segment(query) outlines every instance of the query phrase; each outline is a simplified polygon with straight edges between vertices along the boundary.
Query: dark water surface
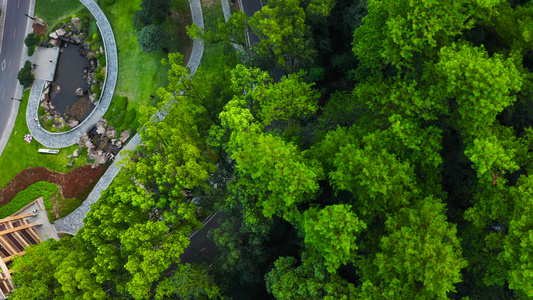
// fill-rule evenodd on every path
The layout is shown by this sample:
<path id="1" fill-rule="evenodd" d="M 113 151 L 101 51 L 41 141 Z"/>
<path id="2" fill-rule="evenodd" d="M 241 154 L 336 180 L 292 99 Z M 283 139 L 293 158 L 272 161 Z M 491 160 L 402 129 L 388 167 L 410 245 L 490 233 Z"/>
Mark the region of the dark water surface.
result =
<path id="1" fill-rule="evenodd" d="M 65 114 L 66 109 L 77 101 L 80 97 L 75 95 L 76 90 L 80 87 L 87 91 L 89 87 L 86 83 L 82 75 L 82 72 L 85 67 L 90 67 L 90 63 L 83 56 L 79 55 L 78 50 L 81 46 L 80 46 L 70 44 L 60 53 L 57 68 L 56 66 L 55 82 L 61 89 L 59 93 L 52 101 L 56 111 L 63 115 Z M 94 105 L 91 104 L 91 108 L 87 112 L 84 118 L 91 112 Z"/>

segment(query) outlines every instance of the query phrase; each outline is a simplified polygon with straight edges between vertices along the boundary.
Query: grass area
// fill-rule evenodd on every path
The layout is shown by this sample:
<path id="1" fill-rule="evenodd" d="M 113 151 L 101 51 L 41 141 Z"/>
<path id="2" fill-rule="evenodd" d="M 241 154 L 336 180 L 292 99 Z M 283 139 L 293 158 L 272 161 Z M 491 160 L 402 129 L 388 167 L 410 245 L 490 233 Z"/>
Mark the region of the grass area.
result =
<path id="1" fill-rule="evenodd" d="M 117 0 L 114 4 L 110 5 L 101 4 L 102 9 L 106 15 L 113 28 L 118 47 L 119 71 L 117 85 L 115 90 L 116 94 L 129 97 L 131 108 L 136 108 L 150 103 L 150 95 L 154 95 L 158 88 L 167 84 L 167 67 L 161 66 L 161 59 L 166 58 L 166 54 L 161 51 L 151 54 L 143 53 L 137 43 L 137 35 L 135 30 L 132 25 L 132 20 L 134 11 L 139 10 L 140 0 Z M 187 52 L 192 47 L 192 43 L 183 42 L 189 39 L 184 37 L 179 28 L 188 13 L 190 21 L 190 10 L 187 0 L 173 0 L 171 17 L 163 26 L 165 29 L 175 33 L 171 35 L 170 40 L 175 45 L 171 51 Z M 182 9 L 186 13 L 179 13 Z"/>
<path id="2" fill-rule="evenodd" d="M 42 196 L 43 196 L 43 201 L 49 218 L 52 223 L 54 220 L 51 216 L 50 211 L 51 213 L 52 207 L 51 198 L 57 194 L 58 194 L 59 189 L 56 184 L 50 183 L 44 181 L 40 181 L 31 185 L 26 189 L 20 192 L 7 204 L 1 207 L 0 208 L 0 218 L 5 218 L 15 213 L 33 201 Z"/>
<path id="3" fill-rule="evenodd" d="M 89 13 L 85 6 L 79 1 L 75 0 L 37 0 L 35 6 L 35 16 L 43 19 L 48 26 L 47 30 L 47 34 L 51 31 L 49 30 L 56 28 L 59 24 L 61 19 L 65 18 L 71 15 L 81 13 Z"/>
<path id="4" fill-rule="evenodd" d="M 24 135 L 29 133 L 25 117 L 28 98 L 29 98 L 29 91 L 25 91 L 23 95 L 21 104 L 17 116 L 14 127 L 5 149 L 0 158 L 0 188 L 2 188 L 8 183 L 20 172 L 27 168 L 36 167 L 44 167 L 52 171 L 62 172 L 66 172 L 71 169 L 65 166 L 70 160 L 66 157 L 73 152 L 79 146 L 75 145 L 62 149 L 58 155 L 51 155 L 38 153 L 38 148 L 46 148 L 35 140 L 28 144 L 24 139 Z"/>
<path id="5" fill-rule="evenodd" d="M 66 199 L 62 197 L 61 193 L 57 193 L 57 195 L 51 199 L 52 205 L 53 203 L 53 208 L 51 216 L 53 220 L 61 219 L 69 214 L 81 205 L 83 201 L 77 198 Z"/>

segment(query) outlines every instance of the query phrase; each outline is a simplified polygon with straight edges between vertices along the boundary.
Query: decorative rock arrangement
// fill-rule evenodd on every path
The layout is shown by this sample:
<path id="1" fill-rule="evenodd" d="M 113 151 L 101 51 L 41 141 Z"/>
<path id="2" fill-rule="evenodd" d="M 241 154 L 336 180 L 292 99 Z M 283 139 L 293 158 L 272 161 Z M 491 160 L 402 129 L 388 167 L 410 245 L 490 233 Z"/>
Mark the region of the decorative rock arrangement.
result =
<path id="1" fill-rule="evenodd" d="M 104 51 L 102 47 L 96 50 L 92 49 L 90 44 L 86 39 L 85 33 L 81 32 L 82 24 L 83 21 L 79 17 L 74 17 L 67 23 L 63 23 L 60 28 L 50 34 L 50 44 L 60 47 L 63 45 L 67 48 L 69 44 L 80 45 L 79 54 L 87 59 L 91 66 L 80 71 L 90 89 L 85 91 L 81 87 L 76 90 L 75 95 L 80 97 L 78 101 L 68 108 L 64 116 L 57 112 L 51 102 L 57 94 L 61 92 L 61 87 L 54 83 L 47 83 L 41 97 L 41 105 L 44 109 L 45 114 L 41 117 L 45 125 L 51 119 L 54 127 L 59 128 L 66 126 L 71 129 L 79 125 L 85 115 L 91 103 L 95 106 L 99 98 L 99 85 L 95 87 L 97 81 L 95 78 L 98 73 L 105 74 L 105 66 L 101 66 L 98 57 L 105 55 Z"/>
<path id="2" fill-rule="evenodd" d="M 94 168 L 100 165 L 106 164 L 106 163 L 115 159 L 115 157 L 125 144 L 131 135 L 130 129 L 123 131 L 119 136 L 117 130 L 111 126 L 107 126 L 106 120 L 102 118 L 97 123 L 95 128 L 88 133 L 83 134 L 78 142 L 78 147 L 69 158 L 77 158 L 86 147 L 87 151 L 87 156 L 90 161 L 94 160 L 92 167 Z M 67 166 L 74 166 L 74 161 L 73 159 Z"/>

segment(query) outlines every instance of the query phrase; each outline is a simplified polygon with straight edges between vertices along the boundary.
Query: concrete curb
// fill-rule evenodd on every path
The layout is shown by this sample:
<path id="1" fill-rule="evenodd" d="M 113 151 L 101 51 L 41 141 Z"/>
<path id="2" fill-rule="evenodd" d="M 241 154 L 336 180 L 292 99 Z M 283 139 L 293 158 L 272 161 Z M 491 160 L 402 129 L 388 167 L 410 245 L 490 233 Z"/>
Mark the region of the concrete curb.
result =
<path id="1" fill-rule="evenodd" d="M 82 205 L 68 215 L 61 219 L 56 220 L 54 224 L 58 232 L 64 233 L 75 234 L 82 228 L 84 224 L 83 220 L 89 211 L 92 204 L 98 201 L 103 191 L 108 188 L 111 183 L 119 172 L 122 167 L 120 163 L 127 150 L 135 150 L 141 141 L 140 135 L 137 133 L 130 141 L 120 152 L 115 159 L 116 162 L 110 166 L 98 182 Z M 190 57 L 187 66 L 192 76 L 197 70 L 203 55 L 204 47 L 200 40 L 195 40 L 193 44 L 193 49 Z M 193 22 L 204 29 L 204 22 L 200 0 L 189 0 Z M 160 114 L 163 119 L 166 114 L 164 109 Z"/>

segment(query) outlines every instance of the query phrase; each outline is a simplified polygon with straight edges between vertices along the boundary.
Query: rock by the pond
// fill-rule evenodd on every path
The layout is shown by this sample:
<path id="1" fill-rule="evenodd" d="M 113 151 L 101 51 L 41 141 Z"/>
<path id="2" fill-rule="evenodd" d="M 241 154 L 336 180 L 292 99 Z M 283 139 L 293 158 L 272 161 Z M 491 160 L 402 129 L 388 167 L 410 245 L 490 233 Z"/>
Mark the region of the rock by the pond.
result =
<path id="1" fill-rule="evenodd" d="M 61 28 L 59 29 L 54 32 L 57 36 L 58 37 L 62 37 L 66 35 L 67 33 L 67 31 L 65 29 Z"/>
<path id="2" fill-rule="evenodd" d="M 128 139 L 131 135 L 131 133 L 130 129 L 128 129 L 126 130 L 121 132 L 119 140 L 120 140 L 120 142 L 124 144 Z"/>
<path id="3" fill-rule="evenodd" d="M 82 136 L 81 134 L 80 141 L 82 144 L 89 140 L 89 137 L 87 133 L 84 133 Z"/>
<path id="4" fill-rule="evenodd" d="M 83 96 L 84 92 L 83 88 L 80 87 L 76 89 L 75 94 L 77 96 Z"/>
<path id="5" fill-rule="evenodd" d="M 95 148 L 94 144 L 89 140 L 85 141 L 84 145 L 89 149 L 91 149 Z"/>
<path id="6" fill-rule="evenodd" d="M 67 107 L 65 114 L 75 119 L 80 120 L 84 120 L 85 116 L 89 114 L 92 109 L 92 104 L 90 101 L 88 96 L 82 96 L 73 104 Z"/>
<path id="7" fill-rule="evenodd" d="M 73 17 L 71 20 L 71 22 L 77 30 L 80 30 L 81 29 L 81 25 L 82 23 L 81 19 L 77 17 Z"/>
<path id="8" fill-rule="evenodd" d="M 101 135 L 105 133 L 106 129 L 105 130 L 106 123 L 105 119 L 101 119 L 97 122 L 96 127 L 96 132 Z"/>
<path id="9" fill-rule="evenodd" d="M 73 167 L 73 166 L 75 162 L 75 160 L 70 161 L 67 165 L 69 167 Z"/>
<path id="10" fill-rule="evenodd" d="M 104 136 L 110 139 L 113 139 L 117 137 L 117 130 L 116 130 L 110 126 L 105 132 Z"/>
<path id="11" fill-rule="evenodd" d="M 53 45 L 55 47 L 59 47 L 61 43 L 62 42 L 58 39 L 57 35 L 54 39 L 52 36 L 52 34 L 54 34 L 53 32 L 51 35 L 50 33 L 50 38 L 51 36 L 49 43 Z"/>
<path id="12" fill-rule="evenodd" d="M 67 121 L 67 126 L 69 126 L 69 128 L 73 128 L 79 125 L 80 122 L 78 120 L 74 119 L 73 120 L 72 118 Z"/>
<path id="13" fill-rule="evenodd" d="M 73 152 L 72 157 L 78 157 L 79 155 L 79 149 L 77 149 Z"/>
<path id="14" fill-rule="evenodd" d="M 50 39 L 53 40 L 57 40 L 59 38 L 57 33 L 55 32 L 53 32 L 49 34 Z"/>

